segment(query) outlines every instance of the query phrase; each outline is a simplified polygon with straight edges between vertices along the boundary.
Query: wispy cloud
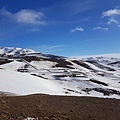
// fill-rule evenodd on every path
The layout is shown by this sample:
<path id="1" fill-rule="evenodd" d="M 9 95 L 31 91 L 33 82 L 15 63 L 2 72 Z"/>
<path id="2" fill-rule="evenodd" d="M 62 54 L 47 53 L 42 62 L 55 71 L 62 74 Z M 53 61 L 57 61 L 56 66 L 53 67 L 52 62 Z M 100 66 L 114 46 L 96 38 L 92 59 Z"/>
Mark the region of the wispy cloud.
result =
<path id="1" fill-rule="evenodd" d="M 48 14 L 49 13 L 53 17 L 51 21 L 48 22 L 52 24 L 54 23 L 55 25 L 58 24 L 59 24 L 59 22 L 63 24 L 68 24 L 69 22 L 71 23 L 70 21 L 72 17 L 72 23 L 77 21 L 79 20 L 74 17 L 77 15 L 81 16 L 81 12 L 82 13 L 86 11 L 88 11 L 94 8 L 95 6 L 93 5 L 94 1 L 95 0 L 84 0 L 86 1 L 78 0 L 56 0 L 58 1 L 54 2 L 47 7 L 42 9 L 44 10 L 43 11 Z M 57 11 L 57 12 L 54 11 L 58 10 Z M 67 20 L 67 22 L 64 21 Z"/>
<path id="2" fill-rule="evenodd" d="M 15 13 L 13 13 L 9 11 L 8 11 L 4 8 L 3 7 L 0 11 L 0 17 L 1 17 L 0 21 L 4 21 L 8 22 L 7 21 L 11 23 L 20 25 L 25 26 L 32 27 L 28 29 L 30 29 L 34 31 L 37 29 L 38 30 L 37 26 L 38 27 L 42 26 L 40 25 L 44 25 L 46 24 L 45 17 L 44 13 L 38 11 L 27 9 L 23 9 Z"/>
<path id="3" fill-rule="evenodd" d="M 39 32 L 41 30 L 39 28 L 33 27 L 34 28 L 30 28 L 25 31 L 29 32 Z"/>
<path id="4" fill-rule="evenodd" d="M 119 21 L 117 19 L 113 18 L 109 18 L 107 23 L 108 25 L 115 24 L 119 24 Z"/>
<path id="5" fill-rule="evenodd" d="M 64 45 L 52 45 L 54 46 L 46 45 L 42 45 L 35 47 L 31 47 L 38 51 L 42 52 L 43 53 L 50 53 L 59 51 L 64 50 L 62 49 L 66 46 Z"/>
<path id="6" fill-rule="evenodd" d="M 62 3 L 65 5 L 63 5 L 65 10 L 67 7 L 68 11 L 68 14 L 69 12 L 72 16 L 80 13 L 91 9 L 94 8 L 93 3 L 93 1 L 91 0 L 92 1 L 87 0 L 85 1 L 75 0 L 77 1 L 72 0 L 66 4 Z"/>
<path id="7" fill-rule="evenodd" d="M 104 11 L 102 14 L 102 18 L 107 18 L 107 22 L 105 22 L 109 25 L 115 25 L 119 27 L 120 25 L 120 11 L 119 7 L 114 8 L 116 9 L 107 10 L 109 11 Z"/>
<path id="8" fill-rule="evenodd" d="M 89 21 L 91 17 L 90 16 L 83 19 L 85 21 Z"/>
<path id="9" fill-rule="evenodd" d="M 91 42 L 97 40 L 95 39 L 88 39 L 84 40 L 79 41 L 81 42 Z"/>
<path id="10" fill-rule="evenodd" d="M 71 32 L 77 32 L 75 31 L 83 32 L 85 30 L 81 27 L 77 27 L 73 29 L 72 28 Z"/>
<path id="11" fill-rule="evenodd" d="M 97 30 L 108 31 L 108 28 L 102 27 L 96 26 L 98 27 L 94 27 L 93 30 Z"/>

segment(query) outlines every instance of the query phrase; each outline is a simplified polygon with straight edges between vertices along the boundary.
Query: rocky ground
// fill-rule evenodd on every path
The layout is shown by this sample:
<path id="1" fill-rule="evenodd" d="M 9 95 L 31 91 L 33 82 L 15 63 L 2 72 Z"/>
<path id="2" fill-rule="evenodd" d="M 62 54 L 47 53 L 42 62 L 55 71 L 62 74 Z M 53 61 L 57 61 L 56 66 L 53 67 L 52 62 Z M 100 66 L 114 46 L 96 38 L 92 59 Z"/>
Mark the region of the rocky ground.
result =
<path id="1" fill-rule="evenodd" d="M 37 95 L 19 96 L 11 96 L 1 95 L 0 98 L 0 120 L 120 120 L 120 100 L 114 99 L 95 98 L 91 97 L 75 97 L 59 96 L 41 95 L 35 94 Z"/>

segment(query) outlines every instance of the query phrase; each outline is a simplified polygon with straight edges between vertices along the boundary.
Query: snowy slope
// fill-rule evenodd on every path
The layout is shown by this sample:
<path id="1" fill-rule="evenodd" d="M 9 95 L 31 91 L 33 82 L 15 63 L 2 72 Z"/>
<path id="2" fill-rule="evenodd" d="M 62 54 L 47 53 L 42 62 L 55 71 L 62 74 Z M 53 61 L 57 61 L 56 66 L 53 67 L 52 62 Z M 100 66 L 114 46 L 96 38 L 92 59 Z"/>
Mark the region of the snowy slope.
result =
<path id="1" fill-rule="evenodd" d="M 35 50 L 16 48 L 5 48 L 1 47 L 0 50 L 0 89 L 1 92 L 7 92 L 19 95 L 24 95 L 37 93 L 41 93 L 53 95 L 62 95 L 83 96 L 88 96 L 114 98 L 120 99 L 120 70 L 118 65 L 120 59 L 119 55 L 115 56 L 116 55 L 110 56 L 96 56 L 79 59 L 69 58 L 58 56 L 39 53 L 34 51 Z"/>

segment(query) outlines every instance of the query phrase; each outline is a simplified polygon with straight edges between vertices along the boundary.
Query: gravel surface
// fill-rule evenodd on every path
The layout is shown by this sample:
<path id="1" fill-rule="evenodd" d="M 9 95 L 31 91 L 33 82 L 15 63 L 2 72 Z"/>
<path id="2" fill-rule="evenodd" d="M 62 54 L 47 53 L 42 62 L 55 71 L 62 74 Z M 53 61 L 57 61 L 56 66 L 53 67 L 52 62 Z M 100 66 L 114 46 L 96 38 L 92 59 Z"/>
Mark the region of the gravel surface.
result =
<path id="1" fill-rule="evenodd" d="M 53 96 L 41 94 L 35 94 L 37 95 L 19 96 L 0 96 L 0 120 L 120 120 L 120 100 L 114 99 L 97 98 L 91 97 L 77 97 L 57 96 Z"/>

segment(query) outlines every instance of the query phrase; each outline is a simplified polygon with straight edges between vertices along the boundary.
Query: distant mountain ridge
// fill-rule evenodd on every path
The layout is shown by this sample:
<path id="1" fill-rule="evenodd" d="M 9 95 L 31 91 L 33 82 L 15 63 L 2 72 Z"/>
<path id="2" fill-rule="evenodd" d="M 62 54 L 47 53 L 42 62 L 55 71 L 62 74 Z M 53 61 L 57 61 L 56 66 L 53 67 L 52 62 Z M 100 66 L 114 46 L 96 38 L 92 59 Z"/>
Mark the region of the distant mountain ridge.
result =
<path id="1" fill-rule="evenodd" d="M 83 60 L 87 60 L 92 61 L 94 60 L 102 63 L 103 62 L 110 63 L 108 62 L 113 62 L 117 61 L 115 62 L 120 61 L 120 54 L 116 53 L 118 54 L 115 53 L 113 54 L 105 54 L 95 55 L 87 56 L 77 57 Z"/>

